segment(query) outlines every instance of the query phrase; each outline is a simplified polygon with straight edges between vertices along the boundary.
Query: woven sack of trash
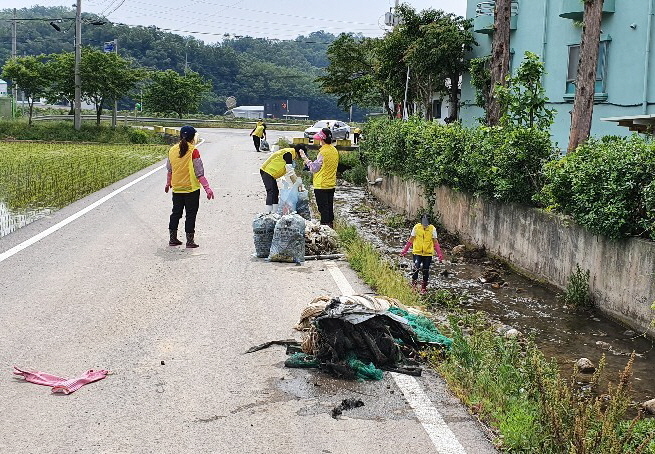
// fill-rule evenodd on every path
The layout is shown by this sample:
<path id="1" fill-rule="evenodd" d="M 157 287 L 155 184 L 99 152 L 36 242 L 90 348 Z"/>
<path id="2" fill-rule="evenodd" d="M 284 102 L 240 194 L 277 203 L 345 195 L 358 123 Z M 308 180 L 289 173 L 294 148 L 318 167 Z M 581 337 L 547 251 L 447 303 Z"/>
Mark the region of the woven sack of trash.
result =
<path id="1" fill-rule="evenodd" d="M 306 251 L 307 255 L 324 255 L 336 253 L 339 245 L 337 233 L 333 229 L 326 225 L 322 225 L 318 222 L 308 221 L 305 226 L 305 231 Z"/>
<path id="2" fill-rule="evenodd" d="M 282 216 L 276 223 L 269 255 L 269 261 L 299 263 L 304 262 L 305 252 L 305 220 L 296 213 Z"/>
<path id="3" fill-rule="evenodd" d="M 280 217 L 279 215 L 271 213 L 261 213 L 252 222 L 253 235 L 256 257 L 265 258 L 269 256 L 270 249 L 273 238 L 275 226 Z"/>

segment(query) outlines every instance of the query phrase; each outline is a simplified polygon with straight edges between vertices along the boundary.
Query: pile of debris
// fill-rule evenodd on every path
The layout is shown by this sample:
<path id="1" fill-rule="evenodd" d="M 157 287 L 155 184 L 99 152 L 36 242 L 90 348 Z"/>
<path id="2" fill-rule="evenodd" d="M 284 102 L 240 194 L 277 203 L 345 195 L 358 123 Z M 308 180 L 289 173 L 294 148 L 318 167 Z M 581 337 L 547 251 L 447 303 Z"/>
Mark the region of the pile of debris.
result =
<path id="1" fill-rule="evenodd" d="M 442 335 L 430 320 L 418 311 L 408 309 L 395 299 L 382 296 L 362 295 L 353 296 L 319 297 L 304 309 L 296 329 L 303 332 L 301 351 L 293 353 L 284 364 L 288 367 L 316 367 L 337 377 L 362 380 L 370 379 L 381 380 L 383 370 L 392 371 L 420 376 L 422 370 L 418 362 L 418 350 L 423 347 L 451 348 L 452 340 Z"/>
<path id="2" fill-rule="evenodd" d="M 322 225 L 317 221 L 306 221 L 305 226 L 305 246 L 307 255 L 325 255 L 337 253 L 339 246 L 338 235 L 333 229 L 326 225 Z"/>

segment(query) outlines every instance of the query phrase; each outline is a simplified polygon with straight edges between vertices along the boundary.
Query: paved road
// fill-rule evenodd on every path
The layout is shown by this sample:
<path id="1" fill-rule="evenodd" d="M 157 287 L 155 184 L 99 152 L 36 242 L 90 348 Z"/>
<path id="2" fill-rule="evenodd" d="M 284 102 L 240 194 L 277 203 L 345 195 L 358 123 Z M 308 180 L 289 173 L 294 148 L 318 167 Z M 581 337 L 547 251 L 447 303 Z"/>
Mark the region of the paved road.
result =
<path id="1" fill-rule="evenodd" d="M 315 371 L 284 369 L 284 348 L 274 347 L 246 356 L 242 352 L 254 344 L 297 336 L 292 329 L 302 308 L 318 294 L 339 294 L 345 284 L 357 291 L 368 291 L 345 263 L 308 262 L 305 266 L 268 263 L 252 257 L 251 219 L 264 206 L 264 189 L 257 171 L 266 154 L 254 152 L 247 133 L 241 130 L 201 130 L 207 142 L 200 147 L 207 176 L 218 198 L 201 202 L 196 238 L 201 247 L 194 250 L 167 247 L 167 223 L 171 196 L 164 194 L 165 170 L 159 170 L 32 245 L 0 261 L 0 453 L 306 453 L 437 452 L 430 408 L 412 409 L 417 396 L 406 395 L 390 375 L 382 382 L 364 383 L 337 381 Z M 440 378 L 428 373 L 416 381 L 446 422 L 465 451 L 479 454 L 495 452 L 478 427 L 444 388 Z M 47 388 L 11 378 L 12 365 L 71 377 L 88 369 L 111 369 L 113 374 L 70 395 L 52 395 Z M 160 163 L 1 239 L 0 255 L 66 219 L 138 177 L 158 167 Z M 360 398 L 366 406 L 345 412 L 342 420 L 331 419 L 330 410 L 346 397 Z M 335 281 L 335 271 L 345 277 L 346 284 Z M 270 132 L 270 139 L 285 134 Z"/>

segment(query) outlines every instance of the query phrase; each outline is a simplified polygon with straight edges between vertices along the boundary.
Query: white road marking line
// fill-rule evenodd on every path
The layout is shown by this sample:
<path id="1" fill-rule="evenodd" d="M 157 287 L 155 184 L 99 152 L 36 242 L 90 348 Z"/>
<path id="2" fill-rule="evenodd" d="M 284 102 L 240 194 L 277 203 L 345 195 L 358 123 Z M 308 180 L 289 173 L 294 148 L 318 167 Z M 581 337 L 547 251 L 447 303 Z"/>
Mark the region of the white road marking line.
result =
<path id="1" fill-rule="evenodd" d="M 407 400 L 424 429 L 427 433 L 439 454 L 467 454 L 465 450 L 443 419 L 441 415 L 425 393 L 417 381 L 414 377 L 392 372 L 391 374 L 396 384 Z M 342 272 L 334 262 L 327 262 L 328 269 L 340 291 L 343 295 L 354 295 L 354 290 Z"/>
<path id="2" fill-rule="evenodd" d="M 118 194 L 164 168 L 166 165 L 161 165 L 151 171 L 115 190 L 93 203 L 40 233 L 6 251 L 0 254 L 0 262 L 5 260 L 53 233 L 87 213 L 101 205 Z"/>

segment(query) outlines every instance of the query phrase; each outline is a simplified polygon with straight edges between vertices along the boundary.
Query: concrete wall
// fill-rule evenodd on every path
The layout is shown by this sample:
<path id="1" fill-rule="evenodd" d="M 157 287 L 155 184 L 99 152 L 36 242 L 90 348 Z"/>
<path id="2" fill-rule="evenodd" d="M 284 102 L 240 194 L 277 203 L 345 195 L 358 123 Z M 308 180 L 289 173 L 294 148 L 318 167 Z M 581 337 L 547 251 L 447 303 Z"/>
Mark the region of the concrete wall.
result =
<path id="1" fill-rule="evenodd" d="M 590 270 L 590 288 L 599 310 L 639 331 L 650 330 L 650 335 L 655 337 L 655 330 L 649 326 L 655 315 L 650 306 L 655 299 L 655 243 L 632 238 L 615 242 L 593 234 L 565 219 L 536 209 L 515 204 L 500 204 L 442 187 L 437 189 L 434 211 L 440 213 L 441 221 L 447 230 L 459 234 L 463 241 L 485 247 L 492 254 L 507 260 L 527 274 L 549 282 L 561 288 L 565 288 L 569 277 L 579 263 L 581 268 Z M 373 168 L 369 168 L 369 181 L 382 177 L 382 183 L 371 187 L 373 194 L 396 211 L 414 218 L 420 209 L 426 208 L 425 189 L 418 183 L 387 175 Z"/>

